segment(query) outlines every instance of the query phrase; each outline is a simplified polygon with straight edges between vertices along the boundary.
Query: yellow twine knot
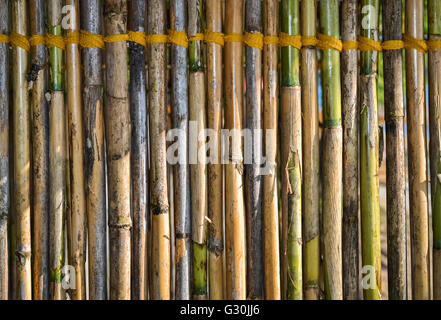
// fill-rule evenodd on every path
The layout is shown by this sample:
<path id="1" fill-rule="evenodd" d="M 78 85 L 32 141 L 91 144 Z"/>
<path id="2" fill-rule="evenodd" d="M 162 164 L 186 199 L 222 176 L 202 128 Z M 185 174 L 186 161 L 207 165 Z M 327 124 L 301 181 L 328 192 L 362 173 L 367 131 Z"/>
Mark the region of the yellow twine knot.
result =
<path id="1" fill-rule="evenodd" d="M 342 51 L 342 42 L 338 39 L 328 35 L 324 34 L 318 34 L 318 41 L 317 46 L 318 48 L 323 50 L 334 49 L 338 51 Z"/>
<path id="2" fill-rule="evenodd" d="M 206 30 L 204 35 L 205 41 L 205 42 L 209 43 L 213 43 L 217 44 L 221 46 L 224 46 L 224 34 L 219 32 L 215 32 L 207 30 Z"/>
<path id="3" fill-rule="evenodd" d="M 246 32 L 243 39 L 244 43 L 250 47 L 251 47 L 262 50 L 263 48 L 264 37 L 262 33 L 258 32 L 250 33 Z"/>
<path id="4" fill-rule="evenodd" d="M 20 34 L 15 32 L 11 32 L 9 38 L 10 43 L 14 46 L 19 47 L 25 50 L 25 51 L 29 51 L 30 49 L 30 44 L 26 36 Z"/>
<path id="5" fill-rule="evenodd" d="M 80 33 L 80 45 L 84 48 L 98 48 L 103 49 L 105 45 L 104 44 L 103 36 L 99 34 L 95 34 L 87 31 L 85 30 L 81 30 Z"/>
<path id="6" fill-rule="evenodd" d="M 381 42 L 365 37 L 361 36 L 359 38 L 359 50 L 362 51 L 382 51 L 382 47 Z"/>
<path id="7" fill-rule="evenodd" d="M 186 48 L 188 47 L 188 39 L 187 35 L 185 31 L 169 30 L 168 39 L 169 42 Z"/>
<path id="8" fill-rule="evenodd" d="M 145 47 L 146 47 L 146 37 L 145 32 L 141 31 L 129 31 L 128 34 L 129 41 L 136 43 Z"/>

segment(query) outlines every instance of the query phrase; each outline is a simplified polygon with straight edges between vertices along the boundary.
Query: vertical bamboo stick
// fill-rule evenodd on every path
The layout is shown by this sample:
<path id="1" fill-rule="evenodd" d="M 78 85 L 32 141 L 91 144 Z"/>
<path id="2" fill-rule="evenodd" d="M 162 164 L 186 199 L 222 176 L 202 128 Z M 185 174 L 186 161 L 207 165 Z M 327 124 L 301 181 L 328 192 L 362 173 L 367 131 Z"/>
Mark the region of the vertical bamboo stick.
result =
<path id="1" fill-rule="evenodd" d="M 149 84 L 150 88 L 149 97 L 150 116 L 151 166 L 150 182 L 151 188 L 150 208 L 152 216 L 152 286 L 151 299 L 169 300 L 170 296 L 170 240 L 169 207 L 167 188 L 166 143 L 166 118 L 167 114 L 165 101 L 166 97 L 166 80 L 165 76 L 166 68 L 166 43 L 151 43 L 148 51 L 149 71 Z M 152 0 L 148 2 L 147 13 L 147 18 L 148 34 L 166 34 L 166 3 L 162 0 Z"/>
<path id="2" fill-rule="evenodd" d="M 361 53 L 360 68 L 360 101 L 361 105 L 360 116 L 360 178 L 362 237 L 362 260 L 363 270 L 367 267 L 372 268 L 362 272 L 370 272 L 375 271 L 374 277 L 375 281 L 370 288 L 363 288 L 364 296 L 365 300 L 374 300 L 381 299 L 381 258 L 380 225 L 379 184 L 378 178 L 379 158 L 378 115 L 377 92 L 378 51 L 365 51 Z M 370 7 L 368 19 L 362 18 L 361 36 L 369 38 L 378 41 L 379 5 L 379 0 L 362 0 L 362 6 Z M 369 20 L 366 25 L 365 20 Z"/>
<path id="3" fill-rule="evenodd" d="M 106 141 L 108 176 L 109 238 L 110 288 L 110 299 L 115 300 L 125 300 L 130 299 L 131 253 L 130 231 L 132 223 L 131 218 L 130 197 L 130 111 L 128 97 L 128 78 L 126 41 L 106 43 L 106 107 L 105 111 Z M 105 34 L 110 35 L 126 33 L 127 27 L 127 0 L 105 0 L 104 5 L 104 18 Z"/>
<path id="4" fill-rule="evenodd" d="M 430 152 L 431 174 L 431 183 L 433 207 L 432 215 L 433 223 L 433 298 L 436 300 L 441 300 L 441 175 L 441 116 L 441 49 L 429 51 L 429 90 L 430 134 Z M 441 41 L 441 1 L 429 0 L 428 5 L 429 39 Z"/>
<path id="5" fill-rule="evenodd" d="M 387 215 L 388 279 L 388 298 L 394 300 L 402 300 L 407 299 L 407 266 L 406 223 L 406 190 L 404 154 L 404 115 L 402 57 L 402 50 L 385 50 L 383 54 L 384 76 L 384 97 L 386 124 L 386 140 L 387 206 Z M 402 0 L 383 2 L 383 40 L 402 40 Z"/>
<path id="6" fill-rule="evenodd" d="M 191 183 L 192 240 L 193 258 L 193 285 L 192 289 L 193 299 L 206 299 L 208 294 L 207 275 L 207 184 L 205 152 L 198 152 L 205 147 L 205 140 L 201 139 L 204 135 L 204 131 L 206 127 L 206 100 L 205 77 L 204 51 L 203 42 L 199 40 L 192 40 L 192 38 L 203 32 L 205 25 L 204 1 L 200 0 L 189 0 L 188 5 L 189 18 L 188 35 L 190 37 L 189 50 L 189 66 L 190 70 L 189 83 L 189 118 L 197 133 L 197 151 L 190 147 L 190 156 L 192 159 L 190 167 Z"/>
<path id="7" fill-rule="evenodd" d="M 147 291 L 146 266 L 146 233 L 147 187 L 147 131 L 146 88 L 145 49 L 142 45 L 135 42 L 130 42 L 130 102 L 132 131 L 131 140 L 131 182 L 132 191 L 131 204 L 133 220 L 132 239 L 132 299 L 141 300 L 145 300 Z M 146 1 L 142 0 L 130 1 L 129 12 L 129 27 L 132 32 L 145 32 Z"/>
<path id="8" fill-rule="evenodd" d="M 358 299 L 359 289 L 359 257 L 358 249 L 359 241 L 358 214 L 359 210 L 358 185 L 358 145 L 359 135 L 358 112 L 358 50 L 346 50 L 342 52 L 342 91 L 343 133 L 343 241 L 343 296 L 345 300 L 354 300 Z M 354 0 L 346 0 L 342 2 L 342 41 L 357 41 L 357 20 L 358 13 L 357 9 L 358 1 Z"/>
<path id="9" fill-rule="evenodd" d="M 242 67 L 243 57 L 243 43 L 227 41 L 224 48 L 225 60 L 224 66 L 225 96 L 226 107 L 225 112 L 225 128 L 233 131 L 234 138 L 230 149 L 234 150 L 229 163 L 225 165 L 225 187 L 227 191 L 225 197 L 225 214 L 227 261 L 226 279 L 227 299 L 246 300 L 246 279 L 245 214 L 243 191 L 243 150 L 240 139 L 240 134 L 243 124 L 243 71 Z M 225 34 L 243 34 L 243 0 L 227 0 L 225 6 Z"/>
<path id="10" fill-rule="evenodd" d="M 98 48 L 82 48 L 84 74 L 83 79 L 84 83 L 83 94 L 85 129 L 86 150 L 86 198 L 87 204 L 89 279 L 89 300 L 102 300 L 107 298 L 107 277 L 106 272 L 107 268 L 106 245 L 107 234 L 106 229 L 106 198 L 105 175 L 105 163 L 106 157 L 104 149 L 103 91 L 102 58 L 102 51 Z M 83 30 L 96 34 L 102 34 L 102 0 L 82 0 L 80 8 L 88 8 L 81 10 L 81 26 Z"/>
<path id="11" fill-rule="evenodd" d="M 258 131 L 262 129 L 262 91 L 262 50 L 251 46 L 246 46 L 246 105 L 245 128 L 251 130 L 251 134 L 249 138 L 251 145 L 248 149 L 251 154 L 247 155 L 252 162 L 245 164 L 245 197 L 247 228 L 247 299 L 263 299 L 264 295 L 264 260 L 263 255 L 264 251 L 263 234 L 263 212 L 262 202 L 263 182 L 259 170 L 260 165 L 258 157 L 262 154 L 262 136 L 258 135 Z M 245 31 L 251 34 L 256 33 L 263 33 L 262 22 L 262 1 L 258 0 L 247 0 L 245 3 Z M 273 273 L 269 270 L 266 270 L 268 275 Z"/>
<path id="12" fill-rule="evenodd" d="M 71 194 L 70 192 L 71 206 L 71 240 L 70 262 L 76 270 L 75 279 L 76 280 L 75 289 L 71 293 L 72 300 L 84 300 L 86 296 L 85 258 L 86 252 L 86 208 L 84 172 L 84 151 L 83 106 L 81 98 L 82 89 L 81 84 L 80 58 L 79 45 L 74 43 L 66 43 L 67 100 L 69 140 L 70 176 Z M 79 32 L 79 1 L 66 0 L 64 4 L 72 7 L 71 15 L 70 28 L 67 29 L 67 35 L 74 32 Z"/>
<path id="13" fill-rule="evenodd" d="M 7 300 L 9 296 L 8 288 L 9 282 L 8 255 L 8 221 L 10 210 L 10 205 L 9 150 L 9 80 L 8 76 L 9 72 L 9 47 L 8 43 L 0 43 L 0 300 Z M 9 32 L 9 0 L 4 0 L 0 2 L 0 34 L 7 35 Z"/>
<path id="14" fill-rule="evenodd" d="M 340 70 L 340 53 L 334 49 L 324 49 L 322 58 L 323 121 L 324 123 L 323 134 L 323 222 L 324 277 L 326 295 L 326 299 L 337 300 L 342 299 L 342 223 L 342 138 L 341 115 L 341 93 Z M 335 0 L 320 1 L 320 33 L 339 39 L 339 2 Z"/>
<path id="15" fill-rule="evenodd" d="M 30 116 L 29 101 L 27 89 L 26 73 L 28 69 L 28 53 L 21 47 L 13 46 L 12 53 L 12 61 L 13 69 L 12 80 L 13 114 L 12 112 L 13 126 L 14 164 L 13 176 L 14 182 L 14 201 L 16 220 L 16 245 L 13 249 L 16 262 L 16 272 L 15 276 L 16 294 L 15 298 L 21 300 L 27 300 L 32 298 L 31 267 L 31 241 L 30 188 L 31 179 L 30 164 Z M 27 1 L 21 0 L 19 1 L 13 1 L 11 13 L 12 19 L 12 31 L 27 37 L 28 29 Z"/>
<path id="16" fill-rule="evenodd" d="M 61 269 L 64 264 L 64 222 L 67 204 L 66 195 L 66 182 L 67 146 L 66 114 L 64 104 L 64 75 L 63 71 L 64 65 L 64 54 L 62 49 L 55 47 L 51 47 L 49 51 L 51 104 L 49 114 L 50 150 L 50 161 L 49 165 L 50 175 L 50 215 L 49 219 L 50 243 L 50 298 L 54 300 L 62 300 L 61 273 Z M 61 24 L 62 16 L 61 12 L 62 4 L 62 0 L 48 2 L 48 33 L 54 35 L 62 35 L 62 30 Z"/>
<path id="17" fill-rule="evenodd" d="M 319 278 L 320 256 L 319 228 L 320 196 L 318 191 L 320 188 L 320 165 L 319 116 L 317 96 L 318 92 L 317 83 L 317 53 L 314 47 L 304 46 L 301 52 L 302 108 L 303 132 L 302 130 L 303 152 L 303 242 L 303 282 L 304 298 L 310 300 L 315 300 L 319 299 Z M 305 0 L 301 2 L 301 12 L 302 36 L 307 36 L 311 37 L 316 36 L 316 20 L 317 8 L 315 0 Z"/>
<path id="18" fill-rule="evenodd" d="M 292 300 L 303 300 L 302 253 L 302 146 L 302 133 L 300 71 L 300 50 L 291 46 L 282 48 L 282 84 L 281 107 L 281 154 L 282 176 L 282 208 L 283 216 L 282 220 L 284 248 L 284 253 L 285 291 L 286 298 Z M 281 31 L 289 35 L 300 35 L 300 4 L 298 0 L 284 0 L 282 4 L 282 22 Z"/>
<path id="19" fill-rule="evenodd" d="M 188 150 L 185 143 L 185 148 L 179 148 L 179 158 L 186 162 L 174 164 L 174 212 L 175 234 L 176 258 L 176 299 L 181 300 L 187 300 L 191 297 L 190 292 L 191 288 L 190 284 L 191 252 L 191 238 L 190 195 L 190 174 L 188 164 Z M 171 99 L 174 127 L 181 130 L 185 135 L 178 138 L 188 141 L 188 86 L 187 63 L 187 48 L 176 44 L 171 44 L 171 62 L 172 66 L 171 75 L 172 96 Z M 187 2 L 182 0 L 172 0 L 171 5 L 170 23 L 172 29 L 178 31 L 186 31 L 187 27 Z"/>
<path id="20" fill-rule="evenodd" d="M 429 254 L 427 193 L 426 142 L 424 75 L 424 53 L 420 52 L 415 49 L 406 49 L 406 72 L 408 143 L 408 159 L 410 202 L 411 230 L 412 286 L 412 299 L 430 299 L 429 270 Z M 406 35 L 418 39 L 423 39 L 423 0 L 406 0 L 405 25 Z"/>
<path id="21" fill-rule="evenodd" d="M 208 251 L 209 273 L 209 298 L 213 300 L 224 298 L 223 289 L 223 259 L 224 255 L 223 230 L 223 172 L 221 162 L 221 136 L 220 136 L 222 125 L 222 95 L 223 91 L 222 72 L 222 46 L 213 42 L 206 44 L 207 52 L 207 122 L 208 128 L 212 129 L 216 134 L 213 138 L 213 142 L 214 150 L 210 152 L 216 152 L 216 156 L 210 155 L 214 161 L 208 164 L 208 216 L 210 220 L 208 227 Z M 222 17 L 221 0 L 206 0 L 206 12 L 207 30 L 214 32 L 222 32 Z"/>

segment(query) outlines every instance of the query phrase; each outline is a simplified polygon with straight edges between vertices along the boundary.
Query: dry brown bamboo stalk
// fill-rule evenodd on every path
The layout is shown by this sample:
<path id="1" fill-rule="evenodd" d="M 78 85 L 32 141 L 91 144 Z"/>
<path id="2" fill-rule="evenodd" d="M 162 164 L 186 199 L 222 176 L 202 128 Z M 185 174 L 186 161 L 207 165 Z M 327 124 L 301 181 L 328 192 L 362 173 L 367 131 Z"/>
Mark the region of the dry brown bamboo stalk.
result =
<path id="1" fill-rule="evenodd" d="M 151 43 L 148 50 L 149 76 L 149 103 L 151 159 L 150 188 L 151 192 L 150 199 L 150 210 L 152 217 L 152 233 L 151 270 L 152 274 L 151 285 L 151 299 L 160 300 L 170 300 L 170 232 L 168 191 L 167 182 L 166 139 L 166 118 L 167 114 L 165 101 L 166 97 L 166 45 L 162 43 Z M 150 0 L 147 6 L 147 34 L 166 34 L 166 3 L 162 0 Z"/>
<path id="2" fill-rule="evenodd" d="M 225 214 L 227 266 L 226 275 L 226 299 L 246 300 L 246 273 L 245 214 L 243 191 L 243 150 L 240 139 L 240 131 L 243 125 L 243 46 L 242 42 L 226 42 L 224 49 L 225 59 L 224 68 L 225 90 L 225 128 L 229 130 L 236 129 L 232 132 L 233 138 L 229 149 L 234 151 L 229 156 L 229 163 L 225 165 L 225 187 L 227 191 L 225 197 Z M 243 34 L 243 0 L 226 0 L 225 9 L 225 34 Z"/>
<path id="3" fill-rule="evenodd" d="M 221 140 L 220 133 L 222 126 L 222 95 L 223 89 L 222 84 L 222 47 L 215 43 L 207 43 L 207 122 L 208 128 L 213 129 L 216 133 L 216 141 L 213 142 L 217 152 L 217 158 L 213 158 L 214 163 L 208 164 L 208 216 L 210 220 L 208 227 L 209 234 L 208 243 L 209 279 L 209 297 L 213 300 L 224 299 L 223 288 L 223 260 L 224 254 L 223 231 L 223 172 L 221 162 Z M 207 30 L 214 32 L 222 32 L 222 9 L 220 0 L 206 0 L 206 14 Z"/>
<path id="4" fill-rule="evenodd" d="M 130 121 L 130 113 L 128 97 L 128 78 L 127 49 L 125 41 L 106 43 L 106 97 L 105 116 L 108 178 L 109 235 L 110 291 L 110 300 L 126 300 L 131 298 L 130 284 L 131 266 L 131 237 L 130 230 L 132 225 L 130 203 L 130 138 L 131 134 Z M 104 25 L 106 35 L 126 33 L 127 29 L 127 0 L 105 0 L 104 5 Z"/>
<path id="5" fill-rule="evenodd" d="M 429 249 L 428 226 L 428 210 L 426 153 L 425 95 L 424 90 L 424 53 L 420 52 L 415 49 L 406 49 L 406 85 L 408 137 L 408 158 L 410 207 L 411 223 L 412 290 L 412 299 L 430 299 L 429 273 Z M 423 0 L 406 0 L 405 17 L 406 35 L 419 39 L 423 39 Z"/>
<path id="6" fill-rule="evenodd" d="M 265 282 L 265 299 L 272 300 L 279 300 L 281 297 L 280 276 L 279 235 L 279 222 L 276 161 L 277 143 L 278 115 L 278 46 L 275 44 L 269 44 L 264 46 L 264 90 L 263 121 L 265 148 L 266 165 L 272 171 L 264 176 L 264 238 Z M 263 27 L 265 36 L 276 36 L 278 32 L 278 20 L 279 8 L 277 0 L 266 0 L 264 3 L 264 16 Z"/>
<path id="7" fill-rule="evenodd" d="M 0 43 L 0 300 L 7 300 L 9 295 L 8 288 L 9 283 L 8 254 L 8 221 L 10 214 L 10 195 L 9 140 L 9 77 L 8 79 L 9 71 L 9 45 L 6 43 Z M 0 34 L 8 34 L 9 30 L 9 5 L 8 0 L 0 1 Z"/>
<path id="8" fill-rule="evenodd" d="M 12 107 L 14 158 L 14 171 L 13 175 L 14 181 L 14 213 L 16 217 L 16 247 L 13 248 L 16 261 L 16 272 L 15 276 L 16 294 L 15 298 L 19 300 L 27 300 L 32 298 L 31 267 L 31 236 L 30 193 L 31 189 L 30 148 L 30 140 L 31 136 L 30 125 L 30 115 L 28 91 L 26 77 L 26 73 L 28 69 L 28 53 L 22 48 L 13 45 L 12 54 L 12 64 L 13 68 L 12 77 L 12 85 L 13 109 Z M 12 31 L 22 35 L 27 36 L 28 30 L 28 25 L 27 2 L 24 0 L 12 1 L 12 9 L 11 13 L 12 21 Z"/>
<path id="9" fill-rule="evenodd" d="M 70 262 L 75 269 L 75 289 L 71 291 L 71 298 L 74 300 L 84 300 L 86 296 L 85 261 L 86 249 L 86 234 L 85 230 L 86 222 L 86 209 L 84 167 L 84 155 L 83 134 L 84 130 L 83 125 L 83 107 L 81 94 L 82 92 L 80 67 L 80 54 L 78 44 L 70 43 L 66 44 L 67 99 L 69 140 L 70 176 L 71 193 L 70 197 L 71 201 L 70 213 L 71 217 Z M 73 10 L 71 11 L 72 17 L 71 23 L 67 33 L 79 31 L 79 2 L 72 0 L 66 0 L 65 4 L 71 6 Z"/>

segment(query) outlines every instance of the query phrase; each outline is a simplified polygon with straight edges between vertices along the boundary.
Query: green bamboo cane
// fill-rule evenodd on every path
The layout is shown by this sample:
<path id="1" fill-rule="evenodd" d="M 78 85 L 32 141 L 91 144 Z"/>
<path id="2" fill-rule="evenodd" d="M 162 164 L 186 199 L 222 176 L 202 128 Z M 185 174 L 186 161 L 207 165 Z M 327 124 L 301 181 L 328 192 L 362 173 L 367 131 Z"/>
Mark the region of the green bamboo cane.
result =
<path id="1" fill-rule="evenodd" d="M 375 273 L 372 279 L 375 279 L 374 283 L 370 283 L 370 288 L 364 287 L 364 298 L 368 300 L 376 300 L 381 298 L 381 258 L 380 225 L 379 186 L 378 176 L 379 160 L 379 154 L 377 88 L 377 74 L 378 52 L 374 51 L 366 51 L 361 53 L 361 58 L 360 69 L 361 73 L 360 80 L 361 109 L 360 114 L 360 147 L 361 203 L 362 235 L 362 259 L 364 276 L 367 278 L 374 269 Z M 367 12 L 370 16 L 369 19 L 362 17 L 361 35 L 368 38 L 378 41 L 379 0 L 362 0 L 362 7 L 373 8 Z"/>
<path id="2" fill-rule="evenodd" d="M 430 125 L 431 179 L 433 203 L 432 221 L 433 235 L 433 297 L 436 301 L 441 299 L 441 140 L 441 122 L 440 124 L 441 106 L 441 50 L 429 50 L 429 97 Z M 428 11 L 429 33 L 430 40 L 441 40 L 441 1 L 428 0 Z"/>
<path id="3" fill-rule="evenodd" d="M 301 170 L 302 152 L 301 120 L 300 63 L 300 51 L 292 46 L 282 47 L 281 57 L 282 61 L 282 132 L 282 141 L 281 141 L 283 168 L 287 176 L 283 178 L 282 204 L 284 205 L 283 212 L 283 233 L 286 244 L 286 252 L 284 274 L 287 299 L 299 300 L 303 299 L 302 270 L 302 208 L 301 204 L 302 180 Z M 300 6 L 298 0 L 284 0 L 282 4 L 282 16 L 281 31 L 289 35 L 300 35 L 300 29 Z"/>
<path id="4" fill-rule="evenodd" d="M 323 121 L 324 125 L 323 134 L 323 239 L 324 261 L 324 276 L 326 299 L 342 299 L 342 250 L 341 246 L 342 234 L 342 141 L 341 114 L 341 93 L 340 70 L 340 53 L 334 49 L 324 49 L 322 53 L 322 79 L 323 101 Z M 330 0 L 328 1 L 320 1 L 320 33 L 339 39 L 339 0 Z"/>

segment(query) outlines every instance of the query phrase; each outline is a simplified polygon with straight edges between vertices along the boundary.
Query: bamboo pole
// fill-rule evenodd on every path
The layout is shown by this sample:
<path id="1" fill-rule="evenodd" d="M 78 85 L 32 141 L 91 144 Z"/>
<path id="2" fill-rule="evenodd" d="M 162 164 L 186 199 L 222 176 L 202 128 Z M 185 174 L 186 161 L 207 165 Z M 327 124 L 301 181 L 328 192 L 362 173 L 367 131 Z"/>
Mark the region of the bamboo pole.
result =
<path id="1" fill-rule="evenodd" d="M 381 258 L 380 225 L 379 184 L 378 178 L 379 160 L 378 112 L 377 95 L 377 84 L 378 52 L 374 51 L 365 51 L 361 53 L 360 66 L 360 101 L 361 105 L 360 116 L 360 179 L 361 207 L 362 235 L 362 255 L 363 275 L 367 277 L 366 273 L 375 272 L 370 284 L 370 288 L 363 288 L 364 296 L 365 300 L 376 300 L 381 299 Z M 362 6 L 370 6 L 369 19 L 362 18 L 361 36 L 378 41 L 379 36 L 378 32 L 379 0 L 362 0 Z M 366 267 L 373 268 L 364 270 Z M 363 23 L 367 20 L 367 25 Z"/>
<path id="2" fill-rule="evenodd" d="M 64 222 L 67 204 L 66 186 L 67 142 L 66 117 L 64 105 L 64 76 L 63 69 L 64 67 L 63 50 L 52 46 L 49 50 L 50 84 L 50 90 L 51 94 L 50 101 L 49 122 L 50 142 L 49 140 L 50 156 L 49 162 L 50 178 L 50 215 L 49 219 L 50 243 L 50 259 L 49 263 L 50 271 L 50 298 L 54 300 L 61 300 L 63 292 L 61 285 L 62 276 L 61 269 L 64 264 Z M 61 24 L 62 16 L 61 12 L 62 4 L 62 0 L 48 2 L 48 33 L 54 35 L 62 35 L 62 30 Z"/>
<path id="3" fill-rule="evenodd" d="M 150 207 L 152 218 L 152 287 L 151 298 L 157 300 L 168 300 L 170 297 L 170 236 L 169 213 L 169 204 L 167 190 L 166 141 L 166 118 L 167 114 L 165 102 L 166 88 L 166 80 L 165 76 L 166 68 L 166 45 L 163 43 L 151 43 L 148 51 L 149 71 L 149 81 L 150 93 L 149 97 L 150 117 L 151 165 L 150 184 L 151 188 Z M 148 34 L 166 34 L 166 3 L 162 0 L 152 0 L 148 2 L 147 13 L 147 24 Z"/>
<path id="4" fill-rule="evenodd" d="M 15 298 L 19 300 L 28 300 L 32 298 L 31 267 L 31 240 L 30 191 L 31 176 L 30 167 L 30 116 L 29 101 L 27 89 L 26 73 L 28 69 L 28 53 L 22 48 L 13 45 L 12 54 L 12 88 L 13 106 L 12 110 L 13 128 L 14 164 L 13 176 L 14 182 L 14 213 L 16 216 L 16 245 L 13 249 L 16 262 L 15 286 L 16 286 Z M 27 3 L 23 0 L 18 1 L 13 1 L 11 9 L 12 25 L 11 31 L 26 36 L 28 32 L 27 9 Z"/>
<path id="5" fill-rule="evenodd" d="M 406 72 L 408 143 L 408 159 L 410 202 L 411 229 L 412 289 L 412 298 L 417 300 L 430 298 L 429 269 L 428 208 L 427 187 L 426 146 L 425 104 L 424 81 L 424 54 L 414 49 L 406 49 Z M 423 39 L 423 0 L 406 0 L 405 23 L 406 35 L 418 39 Z"/>
<path id="6" fill-rule="evenodd" d="M 84 300 L 86 297 L 86 277 L 85 272 L 86 238 L 86 209 L 84 167 L 84 150 L 83 106 L 81 97 L 82 89 L 81 83 L 80 58 L 79 45 L 74 43 L 67 43 L 66 47 L 67 99 L 68 121 L 70 172 L 70 184 L 71 188 L 70 197 L 71 201 L 70 210 L 71 221 L 70 256 L 70 262 L 75 269 L 75 289 L 71 291 L 71 298 L 74 300 Z M 66 0 L 64 4 L 72 7 L 71 15 L 70 28 L 67 29 L 67 34 L 79 31 L 79 1 Z"/>
<path id="7" fill-rule="evenodd" d="M 404 118 L 402 50 L 384 50 L 383 54 L 384 76 L 384 97 L 386 124 L 386 139 L 387 207 L 387 211 L 388 283 L 388 298 L 392 300 L 407 300 L 407 260 L 406 229 L 406 189 L 404 154 Z M 383 40 L 402 40 L 402 0 L 383 2 Z"/>
<path id="8" fill-rule="evenodd" d="M 429 50 L 429 90 L 430 134 L 430 152 L 431 174 L 431 183 L 433 207 L 432 215 L 433 237 L 433 299 L 437 300 L 441 300 L 441 188 L 441 140 L 441 78 L 441 50 Z M 428 0 L 429 40 L 441 40 L 441 1 Z"/>
<path id="9" fill-rule="evenodd" d="M 308 300 L 315 300 L 319 299 L 319 279 L 320 257 L 319 223 L 320 205 L 320 196 L 318 191 L 320 188 L 320 163 L 319 116 L 317 96 L 318 95 L 317 80 L 317 53 L 315 47 L 304 46 L 301 51 L 302 105 L 302 111 L 303 129 L 302 133 L 303 149 L 303 252 L 303 284 L 304 298 Z M 316 36 L 316 21 L 317 5 L 315 0 L 305 0 L 301 2 L 301 12 L 302 36 Z"/>
<path id="10" fill-rule="evenodd" d="M 263 201 L 264 219 L 263 224 L 264 236 L 264 269 L 260 271 L 265 273 L 265 299 L 272 300 L 279 300 L 281 296 L 279 229 L 278 192 L 276 156 L 278 145 L 277 141 L 278 121 L 278 48 L 277 44 L 266 44 L 264 47 L 264 80 L 263 119 L 265 151 L 266 163 L 263 165 L 271 171 L 267 172 L 263 172 Z M 279 9 L 278 1 L 266 0 L 264 3 L 264 32 L 265 36 L 277 36 L 279 25 L 278 21 Z M 260 88 L 260 79 L 256 86 Z"/>
<path id="11" fill-rule="evenodd" d="M 89 300 L 104 300 L 107 296 L 107 273 L 106 241 L 107 237 L 106 226 L 106 202 L 105 165 L 106 157 L 104 147 L 103 93 L 102 52 L 100 48 L 83 48 L 82 52 L 84 73 L 83 78 L 84 83 L 83 92 L 84 114 L 85 127 L 86 177 L 87 225 L 88 226 Z M 102 34 L 102 0 L 82 0 L 81 7 L 86 9 L 81 10 L 81 29 L 96 34 Z"/>
<path id="12" fill-rule="evenodd" d="M 106 43 L 106 105 L 104 114 L 105 118 L 108 179 L 109 234 L 110 292 L 110 300 L 125 300 L 130 299 L 131 259 L 131 236 L 130 231 L 132 224 L 131 218 L 130 197 L 130 111 L 128 97 L 128 78 L 126 41 Z M 104 25 L 106 35 L 126 33 L 127 27 L 127 0 L 105 0 L 104 5 Z"/>
<path id="13" fill-rule="evenodd" d="M 282 48 L 282 81 L 281 110 L 281 155 L 282 177 L 282 214 L 284 269 L 285 298 L 292 300 L 303 300 L 302 251 L 302 152 L 302 132 L 300 70 L 300 50 L 291 46 Z M 298 0 L 284 0 L 282 4 L 282 22 L 281 31 L 290 35 L 300 35 L 300 4 Z"/>
<path id="14" fill-rule="evenodd" d="M 239 138 L 243 123 L 243 71 L 242 67 L 243 57 L 243 42 L 226 42 L 224 49 L 225 58 L 224 67 L 225 93 L 225 128 L 232 131 L 233 136 L 231 160 L 225 166 L 225 187 L 227 191 L 225 195 L 225 217 L 227 260 L 226 281 L 227 299 L 242 300 L 246 299 L 246 274 L 245 213 L 243 191 L 243 149 Z M 227 0 L 225 4 L 225 34 L 243 34 L 243 0 Z"/>
<path id="15" fill-rule="evenodd" d="M 263 204 L 262 200 L 263 184 L 263 180 L 259 170 L 260 169 L 259 158 L 262 153 L 262 136 L 258 134 L 262 127 L 261 123 L 262 105 L 262 50 L 251 46 L 246 46 L 246 105 L 245 128 L 251 131 L 249 139 L 252 144 L 248 149 L 251 153 L 247 155 L 252 163 L 245 163 L 245 197 L 247 232 L 247 298 L 253 300 L 257 299 L 261 300 L 264 296 L 264 259 L 263 255 L 264 251 L 263 234 Z M 251 34 L 256 33 L 263 33 L 262 20 L 262 1 L 258 0 L 247 0 L 245 3 L 245 31 Z M 266 270 L 268 275 L 272 273 L 270 270 Z"/>
<path id="16" fill-rule="evenodd" d="M 207 214 L 207 184 L 205 152 L 198 152 L 205 147 L 205 139 L 201 139 L 204 135 L 204 131 L 206 127 L 206 100 L 205 77 L 204 45 L 202 41 L 190 39 L 203 32 L 205 25 L 204 2 L 201 0 L 189 0 L 188 5 L 189 20 L 188 27 L 188 36 L 190 37 L 189 50 L 189 67 L 190 71 L 189 82 L 189 115 L 190 125 L 196 129 L 197 139 L 197 144 L 190 143 L 190 149 L 189 154 L 193 161 L 190 161 L 191 187 L 192 237 L 193 262 L 193 283 L 192 292 L 193 298 L 198 300 L 207 299 L 208 290 L 207 281 L 207 222 L 206 218 Z M 194 145 L 198 150 L 191 147 Z"/>
<path id="17" fill-rule="evenodd" d="M 208 185 L 207 189 L 208 197 L 208 217 L 210 220 L 208 227 L 208 249 L 209 281 L 209 298 L 213 300 L 224 299 L 223 288 L 224 279 L 223 274 L 223 261 L 224 253 L 223 230 L 223 172 L 221 162 L 221 136 L 220 136 L 222 125 L 222 95 L 223 91 L 222 72 L 222 47 L 218 44 L 212 42 L 206 44 L 207 56 L 206 68 L 207 76 L 207 122 L 208 128 L 212 129 L 217 134 L 213 137 L 213 152 L 217 151 L 215 155 L 210 155 L 213 161 L 208 164 Z M 221 0 L 206 0 L 206 14 L 207 30 L 214 32 L 222 32 L 222 17 Z"/>
<path id="18" fill-rule="evenodd" d="M 326 299 L 337 300 L 342 299 L 342 223 L 342 138 L 341 115 L 341 94 L 340 71 L 340 53 L 334 49 L 327 49 L 322 51 L 322 63 L 323 117 L 324 126 L 323 132 L 323 235 L 324 276 Z M 320 1 L 320 32 L 339 39 L 339 8 L 337 0 Z"/>
<path id="19" fill-rule="evenodd" d="M 359 134 L 358 111 L 358 50 L 343 50 L 341 57 L 342 61 L 341 70 L 342 82 L 343 142 L 343 237 L 343 296 L 345 300 L 354 300 L 358 299 L 359 291 L 359 254 L 358 249 L 359 241 L 358 212 L 359 214 L 358 179 L 358 152 Z M 357 41 L 357 33 L 358 13 L 357 9 L 358 1 L 354 0 L 346 0 L 342 2 L 342 41 Z"/>
<path id="20" fill-rule="evenodd" d="M 9 282 L 9 270 L 8 266 L 9 262 L 8 245 L 8 221 L 10 213 L 10 193 L 9 140 L 9 80 L 8 76 L 9 72 L 9 45 L 6 43 L 0 43 L 0 178 L 0 268 L 0 300 L 7 300 L 9 296 L 8 288 Z M 9 33 L 9 5 L 8 0 L 0 1 L 0 33 L 5 35 Z"/>
<path id="21" fill-rule="evenodd" d="M 147 299 L 146 258 L 146 233 L 147 187 L 147 131 L 146 89 L 145 48 L 140 44 L 134 42 L 130 42 L 130 101 L 132 133 L 131 138 L 131 176 L 132 190 L 131 204 L 133 220 L 132 239 L 132 299 L 143 300 Z M 146 1 L 140 0 L 130 1 L 129 12 L 129 26 L 130 30 L 136 32 L 145 31 L 145 23 Z"/>

